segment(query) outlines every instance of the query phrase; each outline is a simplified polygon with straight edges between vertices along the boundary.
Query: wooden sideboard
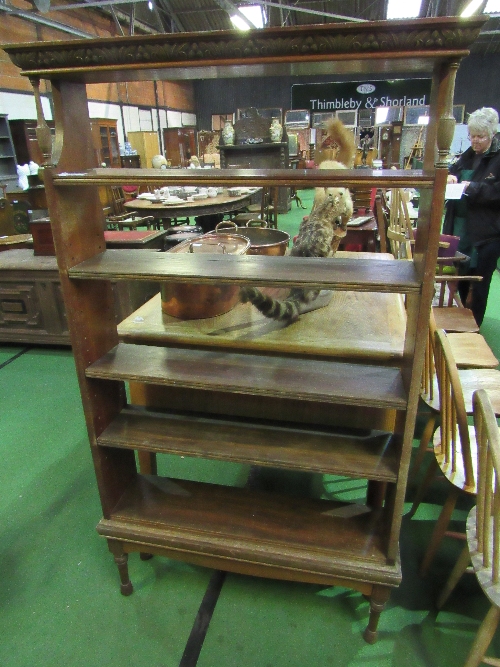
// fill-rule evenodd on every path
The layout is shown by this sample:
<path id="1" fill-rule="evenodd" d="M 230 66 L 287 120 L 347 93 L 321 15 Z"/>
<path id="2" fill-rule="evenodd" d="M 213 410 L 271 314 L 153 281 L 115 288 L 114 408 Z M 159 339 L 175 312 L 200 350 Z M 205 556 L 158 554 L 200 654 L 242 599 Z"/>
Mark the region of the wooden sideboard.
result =
<path id="1" fill-rule="evenodd" d="M 269 169 L 276 168 L 289 168 L 288 142 L 270 143 L 265 142 L 257 144 L 219 145 L 221 168 Z M 278 213 L 286 213 L 290 208 L 290 188 L 279 187 L 278 204 Z"/>
<path id="2" fill-rule="evenodd" d="M 0 253 L 0 342 L 58 345 L 71 345 L 56 258 L 55 256 L 35 256 L 32 249 L 14 249 Z M 159 291 L 158 283 L 125 281 L 113 285 L 116 321 L 119 322 Z"/>

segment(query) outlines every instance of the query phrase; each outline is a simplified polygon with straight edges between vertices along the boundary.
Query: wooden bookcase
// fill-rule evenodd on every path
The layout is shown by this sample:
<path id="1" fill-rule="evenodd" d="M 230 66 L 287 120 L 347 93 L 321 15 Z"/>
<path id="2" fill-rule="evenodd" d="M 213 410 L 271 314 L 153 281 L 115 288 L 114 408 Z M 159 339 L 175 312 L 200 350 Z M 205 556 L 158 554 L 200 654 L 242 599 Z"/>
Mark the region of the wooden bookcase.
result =
<path id="1" fill-rule="evenodd" d="M 120 167 L 121 165 L 117 126 L 117 121 L 112 119 L 93 118 L 91 121 L 91 129 L 92 143 L 97 164 L 101 165 L 103 164 L 107 167 Z"/>
<path id="2" fill-rule="evenodd" d="M 392 588 L 400 584 L 399 538 L 427 332 L 447 172 L 446 157 L 453 133 L 453 93 L 456 70 L 485 20 L 438 18 L 374 23 L 317 25 L 256 31 L 190 34 L 191 56 L 183 48 L 185 35 L 176 34 L 6 46 L 6 51 L 25 76 L 51 79 L 55 113 L 64 141 L 44 175 L 63 292 L 103 512 L 98 527 L 117 563 L 123 595 L 133 592 L 126 566 L 129 552 L 161 555 L 235 572 L 330 585 L 340 584 L 361 592 L 369 599 L 370 613 L 364 636 L 369 643 L 376 640 L 378 619 Z M 348 74 L 409 71 L 432 76 L 431 112 L 423 171 L 380 170 L 173 169 L 162 172 L 165 184 L 288 186 L 414 187 L 421 190 L 417 240 L 413 261 L 328 259 L 250 256 L 165 255 L 137 250 L 105 250 L 103 216 L 97 187 L 125 182 L 147 185 L 158 181 L 158 170 L 94 169 L 85 83 L 156 78 L 226 75 L 229 67 L 235 76 L 275 75 L 280 72 Z M 202 284 L 229 283 L 278 287 L 305 286 L 341 291 L 403 294 L 406 298 L 406 331 L 402 355 L 390 363 L 368 364 L 326 355 L 258 353 L 250 349 L 216 349 L 184 339 L 151 345 L 120 342 L 113 314 L 111 283 L 117 280 L 181 281 Z M 243 462 L 266 467 L 323 472 L 368 481 L 369 494 L 363 511 L 346 503 L 292 497 L 250 486 L 237 488 L 162 478 L 136 469 L 135 449 L 145 454 L 166 453 Z M 317 425 L 316 414 L 335 412 L 339 417 L 353 410 L 373 416 L 392 413 L 392 429 L 345 434 L 332 427 Z M 163 391 L 179 404 L 187 393 L 196 399 L 185 413 L 141 409 L 127 404 L 125 381 Z M 217 414 L 210 409 L 212 395 L 217 397 Z M 89 56 L 87 64 L 81 61 L 82 47 Z"/>
<path id="3" fill-rule="evenodd" d="M 18 164 L 26 164 L 32 161 L 39 165 L 43 163 L 43 157 L 36 134 L 36 129 L 37 121 L 26 119 L 12 119 L 9 123 Z M 55 132 L 54 121 L 47 120 L 47 123 L 53 136 Z"/>
<path id="4" fill-rule="evenodd" d="M 14 147 L 11 134 L 7 115 L 0 114 L 0 184 L 6 184 L 9 189 L 15 189 L 18 183 L 17 164 Z"/>

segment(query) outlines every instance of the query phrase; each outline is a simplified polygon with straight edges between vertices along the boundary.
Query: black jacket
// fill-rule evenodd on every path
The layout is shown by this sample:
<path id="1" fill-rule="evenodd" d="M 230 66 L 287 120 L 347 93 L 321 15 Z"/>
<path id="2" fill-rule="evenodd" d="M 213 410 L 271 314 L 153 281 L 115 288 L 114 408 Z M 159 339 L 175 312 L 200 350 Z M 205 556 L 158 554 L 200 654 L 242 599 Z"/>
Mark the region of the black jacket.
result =
<path id="1" fill-rule="evenodd" d="M 470 183 L 462 197 L 467 202 L 467 228 L 468 236 L 474 245 L 492 239 L 500 238 L 500 138 L 494 136 L 489 152 L 483 155 L 478 166 L 470 179 Z M 470 146 L 449 169 L 449 173 L 460 179 L 460 174 L 463 169 L 472 169 L 476 155 Z M 444 233 L 452 234 L 455 211 L 454 201 L 448 201 L 443 229 Z"/>

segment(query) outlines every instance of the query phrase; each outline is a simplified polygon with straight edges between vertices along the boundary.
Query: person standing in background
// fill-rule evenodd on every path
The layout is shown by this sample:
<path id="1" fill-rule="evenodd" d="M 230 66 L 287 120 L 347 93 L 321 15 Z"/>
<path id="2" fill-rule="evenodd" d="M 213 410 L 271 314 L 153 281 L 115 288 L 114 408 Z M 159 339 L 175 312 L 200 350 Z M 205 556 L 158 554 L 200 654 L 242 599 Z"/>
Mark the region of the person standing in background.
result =
<path id="1" fill-rule="evenodd" d="M 488 294 L 492 276 L 500 256 L 500 139 L 496 136 L 500 117 L 494 108 L 484 107 L 471 113 L 467 123 L 471 145 L 449 169 L 448 183 L 463 183 L 465 187 L 461 199 L 448 201 L 442 233 L 460 236 L 459 250 L 470 257 L 466 270 L 469 274 L 482 276 L 483 280 L 472 285 L 462 280 L 459 288 L 462 301 L 471 308 L 477 323 L 481 325 L 486 309 Z"/>

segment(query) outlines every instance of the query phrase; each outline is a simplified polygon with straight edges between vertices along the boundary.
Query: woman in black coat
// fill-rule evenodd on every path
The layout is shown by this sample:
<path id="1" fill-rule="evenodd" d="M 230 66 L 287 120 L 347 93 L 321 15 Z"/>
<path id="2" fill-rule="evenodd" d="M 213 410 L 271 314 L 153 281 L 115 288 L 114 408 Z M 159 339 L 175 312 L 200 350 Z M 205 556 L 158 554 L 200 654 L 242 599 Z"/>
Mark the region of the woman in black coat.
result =
<path id="1" fill-rule="evenodd" d="M 468 120 L 469 137 L 472 144 L 449 169 L 448 183 L 465 183 L 465 187 L 461 200 L 452 200 L 448 201 L 443 232 L 460 236 L 459 250 L 470 257 L 470 262 L 467 268 L 468 273 L 482 276 L 483 280 L 474 284 L 473 289 L 470 283 L 460 283 L 460 292 L 462 301 L 470 306 L 478 325 L 482 323 L 486 309 L 488 294 L 492 276 L 500 256 L 500 139 L 496 136 L 499 120 L 498 112 L 491 108 L 482 108 L 472 113 Z"/>

